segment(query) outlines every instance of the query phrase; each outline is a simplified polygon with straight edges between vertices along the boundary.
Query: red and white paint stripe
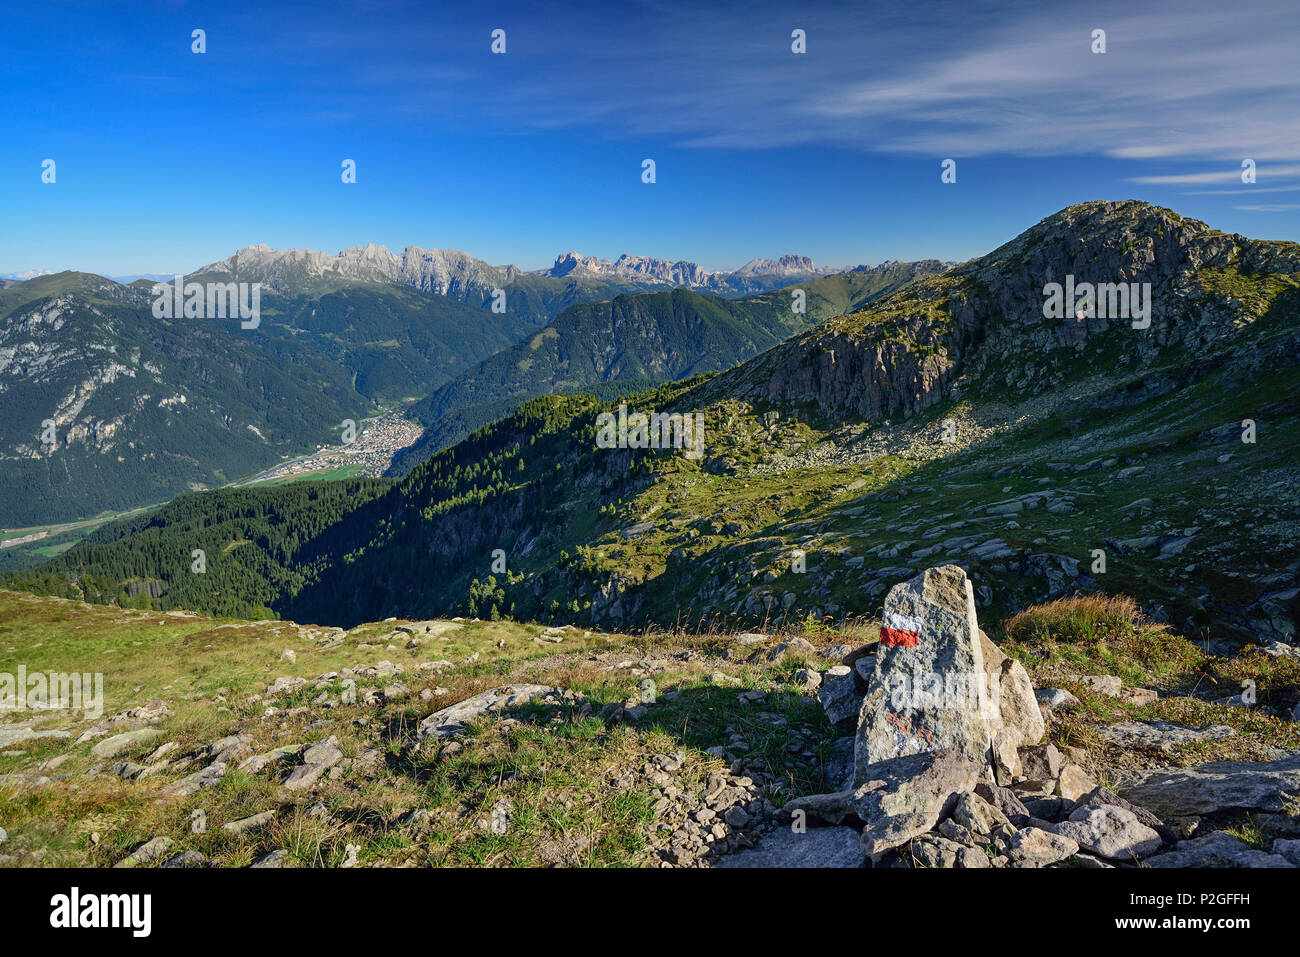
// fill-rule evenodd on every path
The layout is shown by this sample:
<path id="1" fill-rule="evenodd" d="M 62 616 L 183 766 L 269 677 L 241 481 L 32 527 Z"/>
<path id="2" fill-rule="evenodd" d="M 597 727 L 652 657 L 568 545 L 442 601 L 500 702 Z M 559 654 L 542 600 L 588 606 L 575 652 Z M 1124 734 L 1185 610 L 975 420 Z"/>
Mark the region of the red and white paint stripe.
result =
<path id="1" fill-rule="evenodd" d="M 880 645 L 888 647 L 898 646 L 911 648 L 918 646 L 921 623 L 919 619 L 905 615 L 887 612 L 884 617 L 884 621 L 880 631 Z"/>

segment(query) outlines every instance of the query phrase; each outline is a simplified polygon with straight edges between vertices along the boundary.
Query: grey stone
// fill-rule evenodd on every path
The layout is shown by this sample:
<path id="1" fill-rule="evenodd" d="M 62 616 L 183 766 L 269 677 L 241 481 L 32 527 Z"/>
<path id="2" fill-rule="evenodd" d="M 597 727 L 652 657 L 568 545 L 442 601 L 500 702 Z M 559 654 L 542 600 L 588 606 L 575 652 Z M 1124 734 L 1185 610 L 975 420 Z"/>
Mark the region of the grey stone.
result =
<path id="1" fill-rule="evenodd" d="M 1272 849 L 1272 854 L 1282 856 L 1296 866 L 1300 867 L 1300 840 L 1279 838 L 1273 842 Z"/>
<path id="2" fill-rule="evenodd" d="M 1151 689 L 1127 687 L 1121 689 L 1119 696 L 1123 702 L 1139 707 L 1152 704 L 1159 700 L 1159 693 Z"/>
<path id="3" fill-rule="evenodd" d="M 0 729 L 0 748 L 6 748 L 12 745 L 21 743 L 27 740 L 45 738 L 71 738 L 71 733 L 63 730 L 50 730 L 38 731 L 24 727 Z"/>
<path id="4" fill-rule="evenodd" d="M 183 797 L 191 796 L 201 789 L 216 786 L 224 777 L 227 767 L 224 763 L 216 762 L 209 766 L 169 784 L 160 789 L 162 793 Z"/>
<path id="5" fill-rule="evenodd" d="M 789 654 L 807 657 L 813 657 L 817 654 L 815 647 L 805 639 L 799 637 L 795 637 L 782 642 L 765 656 L 769 662 L 776 662 L 782 660 Z"/>
<path id="6" fill-rule="evenodd" d="M 958 857 L 966 848 L 962 845 L 943 837 L 932 834 L 926 834 L 911 841 L 907 847 L 905 855 L 915 867 L 952 869 L 956 867 Z"/>
<path id="7" fill-rule="evenodd" d="M 168 853 L 173 845 L 171 838 L 159 836 L 152 839 L 135 848 L 129 855 L 113 866 L 117 868 L 131 868 L 139 866 L 146 866 L 154 863 Z"/>
<path id="8" fill-rule="evenodd" d="M 967 793 L 960 796 L 952 812 L 952 820 L 975 835 L 984 836 L 991 835 L 999 826 L 1009 827 L 1011 823 L 1006 815 L 1000 810 L 975 793 Z"/>
<path id="9" fill-rule="evenodd" d="M 117 734 L 102 741 L 92 747 L 91 752 L 94 757 L 102 759 L 111 759 L 152 741 L 160 736 L 161 732 L 152 728 L 143 728 Z"/>
<path id="10" fill-rule="evenodd" d="M 777 814 L 778 820 L 784 823 L 790 823 L 801 818 L 812 823 L 822 822 L 826 824 L 838 826 L 845 823 L 860 823 L 857 813 L 853 789 L 821 794 L 802 796 L 788 801 Z"/>
<path id="11" fill-rule="evenodd" d="M 1026 781 L 1037 784 L 1046 784 L 1057 781 L 1061 770 L 1061 757 L 1058 749 L 1051 743 L 1023 747 L 1019 751 L 1023 776 Z"/>
<path id="12" fill-rule="evenodd" d="M 992 867 L 992 863 L 986 853 L 981 848 L 963 846 L 957 856 L 956 865 L 957 869 L 987 869 Z"/>
<path id="13" fill-rule="evenodd" d="M 1045 867 L 1065 860 L 1077 853 L 1079 849 L 1077 842 L 1069 837 L 1035 827 L 1025 827 L 1015 833 L 1010 840 L 1008 856 L 1019 865 L 1029 867 Z"/>
<path id="14" fill-rule="evenodd" d="M 343 754 L 338 745 L 338 740 L 334 735 L 307 748 L 303 756 L 303 764 L 293 770 L 282 786 L 289 790 L 303 790 L 310 787 L 318 781 L 323 774 L 343 759 Z"/>
<path id="15" fill-rule="evenodd" d="M 482 692 L 456 704 L 433 713 L 420 722 L 417 733 L 420 740 L 441 739 L 458 735 L 464 731 L 468 723 L 486 715 L 521 706 L 540 697 L 558 694 L 558 689 L 546 686 L 531 684 L 518 684 L 499 687 Z"/>
<path id="16" fill-rule="evenodd" d="M 1300 810 L 1300 751 L 1280 760 L 1257 762 L 1213 762 L 1190 768 L 1116 772 L 1116 791 L 1127 800 L 1148 808 L 1164 819 L 1206 815 L 1223 810 L 1233 809 L 1295 814 Z"/>
<path id="17" fill-rule="evenodd" d="M 1268 853 L 1251 847 L 1239 838 L 1222 831 L 1217 831 L 1201 837 L 1179 842 L 1172 850 L 1150 857 L 1144 862 L 1146 866 L 1154 868 L 1279 868 L 1294 867 L 1295 863 L 1281 855 Z"/>
<path id="18" fill-rule="evenodd" d="M 221 825 L 223 830 L 238 836 L 243 836 L 268 824 L 274 819 L 275 813 L 272 809 L 241 819 Z"/>
<path id="19" fill-rule="evenodd" d="M 1045 725 L 1029 675 L 1019 661 L 1004 654 L 980 629 L 979 631 L 984 667 L 988 678 L 990 693 L 994 696 L 1002 730 L 1012 749 L 1039 743 L 1045 732 Z"/>
<path id="20" fill-rule="evenodd" d="M 267 693 L 271 695 L 276 695 L 295 690 L 306 683 L 305 679 L 294 676 L 282 676 L 277 678 L 269 688 Z"/>
<path id="21" fill-rule="evenodd" d="M 1044 688 L 1036 691 L 1036 697 L 1039 703 L 1043 705 L 1050 711 L 1069 711 L 1078 707 L 1080 703 L 1076 696 L 1067 690 L 1055 688 Z"/>
<path id="22" fill-rule="evenodd" d="M 247 773 L 258 773 L 265 769 L 288 761 L 304 750 L 305 745 L 301 744 L 283 746 L 262 754 L 253 755 L 240 762 L 238 769 Z"/>
<path id="23" fill-rule="evenodd" d="M 1139 745 L 1158 748 L 1163 751 L 1169 751 L 1178 746 L 1209 740 L 1221 740 L 1237 733 L 1233 728 L 1223 725 L 1213 725 L 1199 729 L 1171 722 L 1161 721 L 1138 722 L 1132 721 L 1103 726 L 1098 729 L 1098 734 L 1110 743 L 1122 746 Z"/>
<path id="24" fill-rule="evenodd" d="M 208 866 L 208 858 L 199 851 L 191 850 L 186 850 L 173 855 L 165 860 L 160 866 L 164 868 L 192 868 Z"/>
<path id="25" fill-rule="evenodd" d="M 1163 843 L 1158 833 L 1140 822 L 1133 813 L 1123 808 L 1108 805 L 1082 807 L 1073 812 L 1068 820 L 1053 826 L 1054 832 L 1075 842 L 1081 849 L 1110 860 L 1130 861 L 1143 858 L 1159 850 Z"/>
<path id="26" fill-rule="evenodd" d="M 1122 688 L 1122 680 L 1116 676 L 1104 675 L 1090 675 L 1081 677 L 1075 676 L 1073 680 L 1077 681 L 1099 694 L 1108 697 L 1118 697 Z"/>
<path id="27" fill-rule="evenodd" d="M 806 692 L 813 692 L 817 691 L 821 684 L 821 676 L 817 671 L 809 669 L 800 669 L 795 672 L 794 679 L 796 685 L 802 690 Z"/>
<path id="28" fill-rule="evenodd" d="M 865 860 L 858 833 L 850 827 L 812 827 L 801 833 L 794 833 L 788 828 L 781 828 L 762 836 L 755 848 L 742 850 L 718 859 L 712 866 L 722 868 L 851 868 L 863 866 Z"/>
<path id="29" fill-rule="evenodd" d="M 1058 796 L 1054 795 L 1046 797 L 1024 797 L 1023 803 L 1031 817 L 1051 822 L 1063 820 L 1074 807 L 1071 803 Z"/>
<path id="30" fill-rule="evenodd" d="M 1160 818 L 1148 809 L 1125 800 L 1103 786 L 1098 786 L 1080 796 L 1065 812 L 1066 817 L 1083 807 L 1093 805 L 1110 805 L 1120 807 L 1133 813 L 1140 822 L 1159 832 L 1167 830 Z"/>
<path id="31" fill-rule="evenodd" d="M 858 688 L 858 680 L 850 666 L 839 665 L 831 668 L 823 675 L 818 697 L 831 723 L 846 730 L 853 730 L 856 726 L 858 715 L 864 695 Z"/>
<path id="32" fill-rule="evenodd" d="M 266 854 L 261 857 L 250 866 L 253 868 L 280 868 L 285 866 L 288 862 L 289 852 L 283 849 L 277 849 Z"/>
<path id="33" fill-rule="evenodd" d="M 1022 826 L 1024 821 L 1031 816 L 1031 812 L 1025 803 L 1010 789 L 981 782 L 976 787 L 974 793 L 996 808 L 1002 813 L 1013 826 L 1018 827 Z"/>
<path id="34" fill-rule="evenodd" d="M 1065 800 L 1075 801 L 1098 786 L 1077 764 L 1068 764 L 1062 767 L 1057 783 L 1056 793 Z"/>
<path id="35" fill-rule="evenodd" d="M 887 852 L 930 830 L 953 809 L 960 795 L 972 791 L 984 767 L 969 757 L 954 750 L 906 755 L 869 766 L 868 779 L 853 792 L 853 804 L 858 817 L 864 824 L 862 835 L 862 850 L 876 863 Z"/>

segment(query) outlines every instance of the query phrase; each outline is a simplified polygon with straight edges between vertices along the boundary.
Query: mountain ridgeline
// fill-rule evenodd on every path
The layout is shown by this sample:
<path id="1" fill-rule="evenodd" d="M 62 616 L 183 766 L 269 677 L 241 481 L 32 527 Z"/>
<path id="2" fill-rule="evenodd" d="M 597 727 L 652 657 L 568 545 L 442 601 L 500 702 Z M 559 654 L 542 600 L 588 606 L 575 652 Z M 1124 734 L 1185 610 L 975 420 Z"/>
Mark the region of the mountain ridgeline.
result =
<path id="1" fill-rule="evenodd" d="M 969 571 L 981 605 L 996 615 L 1072 591 L 1125 591 L 1205 642 L 1294 638 L 1300 588 L 1294 542 L 1300 508 L 1300 336 L 1300 246 L 1222 233 L 1168 210 L 1130 201 L 1081 204 L 1056 213 L 985 257 L 908 283 L 851 313 L 829 319 L 724 372 L 694 376 L 625 398 L 631 410 L 704 414 L 704 455 L 697 460 L 673 449 L 597 447 L 597 418 L 612 402 L 580 394 L 538 397 L 393 480 L 357 484 L 349 496 L 321 484 L 282 490 L 230 490 L 183 497 L 147 519 L 105 527 L 90 541 L 38 570 L 9 576 L 12 584 L 72 597 L 243 614 L 262 607 L 295 620 L 344 625 L 396 616 L 497 615 L 607 627 L 745 625 L 876 613 L 887 588 L 929 565 L 954 561 Z M 1150 283 L 1148 316 L 1116 315 L 1098 303 L 1058 318 L 1043 308 L 1049 284 Z M 189 570 L 194 547 L 209 555 L 206 575 Z"/>

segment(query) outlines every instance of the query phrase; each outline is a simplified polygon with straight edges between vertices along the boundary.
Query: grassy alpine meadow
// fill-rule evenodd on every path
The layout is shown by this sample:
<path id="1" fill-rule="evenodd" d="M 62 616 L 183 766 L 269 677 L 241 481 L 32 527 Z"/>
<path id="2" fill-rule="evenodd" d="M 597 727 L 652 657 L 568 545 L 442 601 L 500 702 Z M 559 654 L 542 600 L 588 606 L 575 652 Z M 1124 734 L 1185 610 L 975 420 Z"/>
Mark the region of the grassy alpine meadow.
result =
<path id="1" fill-rule="evenodd" d="M 706 866 L 775 832 L 790 798 L 838 789 L 852 763 L 851 734 L 832 725 L 816 692 L 839 659 L 875 652 L 877 624 L 851 620 L 838 629 L 814 621 L 776 633 L 607 632 L 497 620 L 388 621 L 348 629 L 124 609 L 0 591 L 0 655 L 10 672 L 102 674 L 102 707 L 9 709 L 0 724 L 0 862 L 6 866 L 613 867 Z M 1300 732 L 1282 717 L 1300 698 L 1300 661 L 1253 651 L 1225 659 L 1145 617 L 1126 597 L 1094 595 L 1053 601 L 986 626 L 999 647 L 1026 666 L 1036 685 L 1069 689 L 1080 706 L 1050 718 L 1047 739 L 1104 785 L 1110 770 L 1265 758 L 1272 750 L 1300 748 Z M 1232 728 L 1232 736 L 1163 750 L 1116 745 L 1103 735 L 1106 727 L 1139 720 Z M 446 737 L 424 734 L 430 715 L 496 689 L 534 687 L 548 693 L 470 715 Z M 1094 691 L 1084 676 L 1100 673 L 1157 694 L 1141 703 Z M 1251 710 L 1215 703 L 1251 681 L 1259 702 Z M 1251 820 L 1231 825 L 1249 838 Z"/>

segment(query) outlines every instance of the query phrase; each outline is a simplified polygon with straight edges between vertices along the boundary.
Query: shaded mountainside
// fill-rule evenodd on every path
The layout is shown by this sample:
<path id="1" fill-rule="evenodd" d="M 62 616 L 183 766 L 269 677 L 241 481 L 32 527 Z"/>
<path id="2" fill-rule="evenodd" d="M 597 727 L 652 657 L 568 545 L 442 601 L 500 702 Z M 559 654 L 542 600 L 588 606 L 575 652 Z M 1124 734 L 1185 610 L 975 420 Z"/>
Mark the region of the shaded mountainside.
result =
<path id="1" fill-rule="evenodd" d="M 783 290 L 730 301 L 685 290 L 619 296 L 614 301 L 573 306 L 531 337 L 473 367 L 411 408 L 410 415 L 428 426 L 421 440 L 398 455 L 391 474 L 402 475 L 435 452 L 454 444 L 474 430 L 505 415 L 525 399 L 555 392 L 567 392 L 612 382 L 662 382 L 728 368 L 829 317 L 855 311 L 918 277 L 943 271 L 947 267 L 936 260 L 865 267 L 801 284 L 804 312 L 793 311 L 793 290 Z"/>
<path id="2" fill-rule="evenodd" d="M 1073 591 L 1125 591 L 1202 642 L 1294 639 L 1300 564 L 1293 547 L 1300 524 L 1300 451 L 1292 438 L 1300 420 L 1300 247 L 1224 234 L 1164 209 L 1129 202 L 1083 204 L 1055 214 L 984 258 L 914 282 L 853 314 L 832 319 L 724 373 L 666 385 L 628 400 L 644 411 L 701 412 L 706 421 L 705 454 L 697 462 L 676 451 L 596 448 L 596 415 L 610 404 L 582 395 L 537 398 L 339 516 L 306 494 L 268 506 L 253 529 L 214 521 L 225 493 L 190 497 L 188 517 L 144 532 L 108 528 L 99 544 L 80 547 L 15 584 L 95 600 L 121 599 L 141 579 L 156 580 L 159 607 L 215 608 L 216 578 L 192 575 L 180 557 L 197 547 L 274 582 L 262 603 L 286 617 L 345 625 L 392 615 L 493 614 L 626 628 L 646 623 L 754 623 L 875 613 L 888 587 L 931 564 L 958 562 L 974 579 L 980 605 L 1002 613 Z M 1150 327 L 1136 330 L 1128 318 L 1044 319 L 1044 284 L 1077 281 L 1151 283 Z M 492 572 L 494 549 L 505 552 L 508 572 Z"/>

